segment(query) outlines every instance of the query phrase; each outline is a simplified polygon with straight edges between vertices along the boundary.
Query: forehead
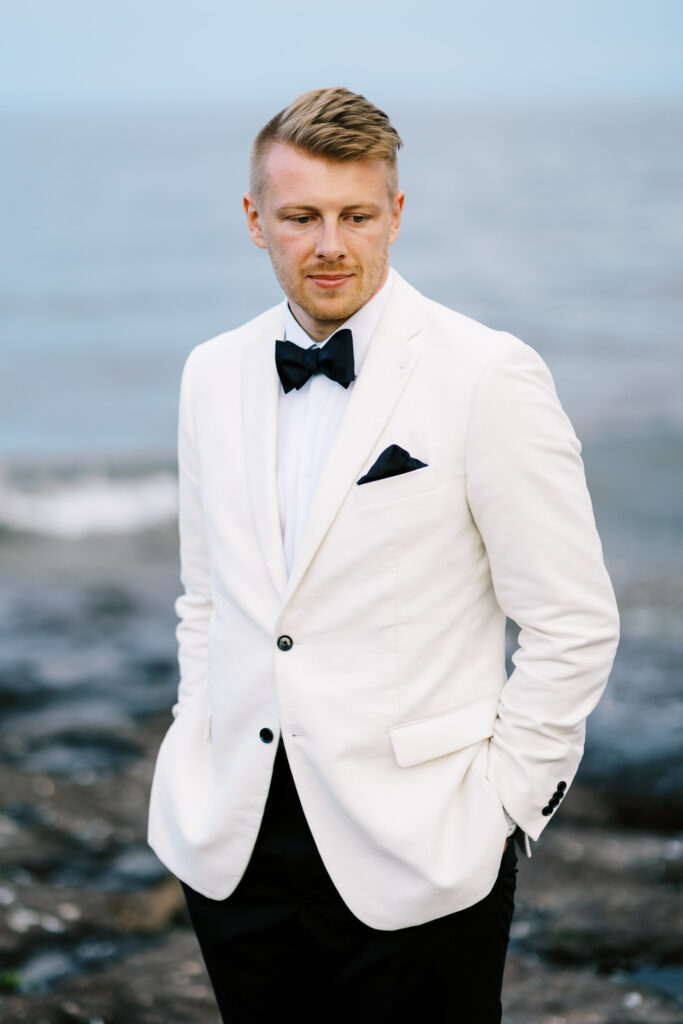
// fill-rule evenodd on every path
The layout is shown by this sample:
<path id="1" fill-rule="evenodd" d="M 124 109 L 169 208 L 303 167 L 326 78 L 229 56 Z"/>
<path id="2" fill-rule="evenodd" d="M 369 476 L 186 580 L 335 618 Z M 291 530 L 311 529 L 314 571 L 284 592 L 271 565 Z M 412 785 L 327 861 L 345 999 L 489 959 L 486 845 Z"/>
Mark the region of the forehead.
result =
<path id="1" fill-rule="evenodd" d="M 309 154 L 289 144 L 274 143 L 265 156 L 265 197 L 268 202 L 278 206 L 287 205 L 325 205 L 334 202 L 342 206 L 365 202 L 388 202 L 387 177 L 389 168 L 384 160 L 335 161 Z"/>

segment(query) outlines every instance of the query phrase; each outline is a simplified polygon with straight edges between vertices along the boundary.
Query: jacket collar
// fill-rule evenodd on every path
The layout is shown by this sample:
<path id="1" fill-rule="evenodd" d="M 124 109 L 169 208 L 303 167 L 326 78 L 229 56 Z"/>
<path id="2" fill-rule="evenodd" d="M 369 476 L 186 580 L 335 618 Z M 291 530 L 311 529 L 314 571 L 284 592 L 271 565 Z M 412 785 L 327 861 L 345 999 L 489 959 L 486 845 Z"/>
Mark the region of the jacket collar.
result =
<path id="1" fill-rule="evenodd" d="M 258 320 L 258 335 L 245 347 L 243 362 L 243 422 L 247 469 L 253 514 L 264 555 L 274 586 L 284 606 L 294 595 L 345 499 L 360 473 L 419 360 L 419 307 L 423 298 L 395 272 L 390 296 L 374 333 L 316 489 L 288 579 L 279 520 L 276 472 L 277 409 L 280 384 L 274 362 L 274 340 L 283 336 L 286 302 Z"/>

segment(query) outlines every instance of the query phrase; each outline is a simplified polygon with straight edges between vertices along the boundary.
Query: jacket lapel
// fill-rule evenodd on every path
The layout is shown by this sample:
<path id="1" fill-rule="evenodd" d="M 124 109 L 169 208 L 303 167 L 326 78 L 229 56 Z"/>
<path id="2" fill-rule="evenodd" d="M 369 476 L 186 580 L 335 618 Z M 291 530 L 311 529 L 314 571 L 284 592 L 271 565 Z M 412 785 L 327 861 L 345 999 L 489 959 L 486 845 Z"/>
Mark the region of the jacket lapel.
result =
<path id="1" fill-rule="evenodd" d="M 344 499 L 360 474 L 361 469 L 382 431 L 419 360 L 419 347 L 416 343 L 419 327 L 409 293 L 418 294 L 396 274 L 393 293 L 376 330 L 350 397 L 349 402 L 322 471 L 298 547 L 284 596 L 285 603 L 292 597 L 335 518 Z"/>
<path id="2" fill-rule="evenodd" d="M 396 274 L 394 289 L 374 335 L 317 485 L 288 580 L 279 515 L 276 460 L 277 450 L 277 417 L 280 386 L 274 359 L 274 340 L 284 332 L 284 303 L 264 315 L 256 338 L 243 351 L 243 420 L 247 470 L 253 515 L 264 556 L 275 589 L 285 605 L 293 596 L 348 493 L 389 418 L 419 360 L 420 350 L 417 344 L 420 326 L 415 313 L 414 290 Z"/>
<path id="3" fill-rule="evenodd" d="M 275 365 L 274 352 L 275 338 L 283 337 L 285 302 L 264 316 L 264 323 L 259 325 L 259 336 L 245 348 L 243 358 L 243 423 L 247 473 L 253 514 L 264 557 L 277 593 L 282 599 L 287 583 L 287 571 L 279 515 L 276 467 L 277 439 L 277 415 L 280 384 Z"/>

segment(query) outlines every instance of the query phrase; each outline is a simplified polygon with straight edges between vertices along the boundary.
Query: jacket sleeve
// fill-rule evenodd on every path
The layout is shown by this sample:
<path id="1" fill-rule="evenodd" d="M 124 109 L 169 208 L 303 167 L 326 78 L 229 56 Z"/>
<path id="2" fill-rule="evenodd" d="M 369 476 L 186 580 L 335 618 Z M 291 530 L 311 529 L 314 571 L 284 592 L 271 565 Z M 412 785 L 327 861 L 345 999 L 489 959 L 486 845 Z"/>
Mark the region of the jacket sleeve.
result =
<path id="1" fill-rule="evenodd" d="M 606 684 L 618 643 L 618 616 L 614 595 L 604 564 L 576 435 L 558 400 L 550 373 L 535 351 L 509 335 L 482 372 L 472 404 L 466 448 L 467 493 L 470 509 L 487 551 L 494 590 L 502 610 L 520 626 L 518 647 L 513 656 L 514 669 L 503 689 L 489 751 L 487 773 L 508 813 L 533 840 L 537 839 L 570 786 L 583 753 L 586 719 L 597 703 Z"/>
<path id="2" fill-rule="evenodd" d="M 207 544 L 201 493 L 200 465 L 196 442 L 192 376 L 196 353 L 192 353 L 186 362 L 181 383 L 178 436 L 179 514 L 181 581 L 185 592 L 175 602 L 175 609 L 180 621 L 176 630 L 180 676 L 177 701 L 172 710 L 174 717 L 180 712 L 183 706 L 196 690 L 206 685 L 209 623 L 212 611 L 212 595 Z"/>

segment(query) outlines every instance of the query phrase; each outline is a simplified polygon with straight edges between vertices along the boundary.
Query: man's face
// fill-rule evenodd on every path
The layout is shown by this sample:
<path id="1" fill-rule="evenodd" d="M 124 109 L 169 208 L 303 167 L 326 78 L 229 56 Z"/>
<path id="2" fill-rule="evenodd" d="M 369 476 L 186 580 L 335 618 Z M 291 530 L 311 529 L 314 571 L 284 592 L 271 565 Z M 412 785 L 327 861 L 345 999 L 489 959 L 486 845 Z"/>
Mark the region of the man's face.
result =
<path id="1" fill-rule="evenodd" d="M 388 250 L 398 235 L 404 196 L 401 191 L 391 198 L 387 188 L 387 166 L 383 160 L 340 162 L 314 157 L 291 145 L 276 143 L 267 152 L 264 194 L 257 205 L 248 192 L 243 199 L 251 236 L 256 245 L 268 250 L 275 273 L 296 318 L 314 339 L 323 340 L 371 298 L 385 282 L 389 270 Z"/>

